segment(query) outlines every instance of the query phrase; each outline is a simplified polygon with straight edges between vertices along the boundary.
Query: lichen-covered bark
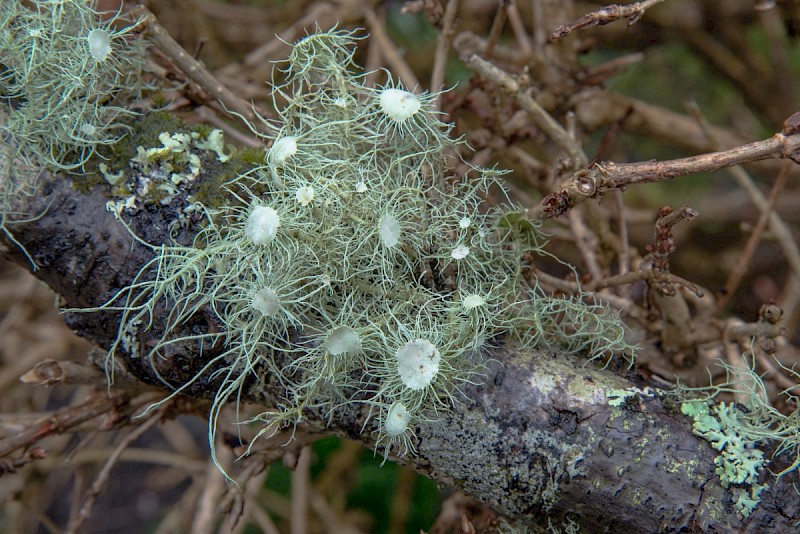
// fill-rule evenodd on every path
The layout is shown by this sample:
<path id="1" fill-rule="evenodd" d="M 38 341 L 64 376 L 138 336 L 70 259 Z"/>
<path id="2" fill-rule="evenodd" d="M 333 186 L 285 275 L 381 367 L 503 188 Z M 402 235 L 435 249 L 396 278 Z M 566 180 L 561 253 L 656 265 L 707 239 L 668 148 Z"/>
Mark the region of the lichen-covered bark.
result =
<path id="1" fill-rule="evenodd" d="M 520 351 L 508 346 L 493 353 L 484 384 L 466 387 L 467 399 L 439 421 L 416 429 L 418 456 L 408 459 L 418 470 L 438 480 L 457 486 L 501 511 L 541 526 L 571 519 L 588 532 L 672 532 L 792 532 L 800 518 L 800 497 L 792 487 L 795 473 L 778 480 L 764 474 L 770 486 L 760 506 L 745 521 L 732 510 L 730 490 L 722 488 L 714 471 L 715 450 L 691 433 L 690 420 L 680 414 L 668 395 L 630 395 L 618 408 L 608 404 L 607 390 L 633 388 L 631 381 L 563 354 L 544 351 Z M 39 268 L 34 273 L 60 293 L 64 307 L 96 307 L 129 283 L 153 252 L 135 243 L 128 231 L 106 209 L 101 187 L 88 194 L 78 193 L 67 179 L 60 178 L 47 181 L 37 196 L 24 200 L 30 213 L 44 213 L 38 219 L 10 226 L 16 239 L 25 246 Z M 101 346 L 109 346 L 118 331 L 115 313 L 67 314 L 71 327 Z M 170 223 L 177 215 L 170 207 L 150 208 L 136 214 L 131 228 L 151 243 L 166 242 Z M 347 411 L 332 421 L 331 430 L 370 442 L 370 432 L 360 434 L 363 414 Z M 192 355 L 177 349 L 170 362 L 175 380 L 194 372 Z M 147 361 L 127 361 L 129 369 L 142 381 L 158 382 Z M 18 249 L 5 238 L 6 253 L 24 265 L 30 265 Z M 190 394 L 212 396 L 214 385 L 198 381 Z M 194 328 L 202 328 L 211 318 L 200 318 Z M 267 394 L 278 394 L 277 385 L 268 386 Z M 327 421 L 311 419 L 314 426 L 323 427 Z M 192 229 L 185 229 L 181 240 L 190 238 Z"/>

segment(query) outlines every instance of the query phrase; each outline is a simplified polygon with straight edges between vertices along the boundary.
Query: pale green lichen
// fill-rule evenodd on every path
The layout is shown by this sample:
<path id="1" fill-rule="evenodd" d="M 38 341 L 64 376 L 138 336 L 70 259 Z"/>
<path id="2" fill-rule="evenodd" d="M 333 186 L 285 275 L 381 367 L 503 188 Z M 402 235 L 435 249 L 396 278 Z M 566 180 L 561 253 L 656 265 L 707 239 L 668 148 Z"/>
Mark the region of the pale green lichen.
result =
<path id="1" fill-rule="evenodd" d="M 556 298 L 528 285 L 522 271 L 524 253 L 541 252 L 544 241 L 534 223 L 484 204 L 486 190 L 502 191 L 497 170 L 474 168 L 461 162 L 465 173 L 449 171 L 461 146 L 435 112 L 433 94 L 412 95 L 392 82 L 381 88 L 368 88 L 351 69 L 353 36 L 341 31 L 308 36 L 293 47 L 284 84 L 275 88 L 276 99 L 287 100 L 273 129 L 263 165 L 225 184 L 229 204 L 208 212 L 207 223 L 192 246 L 153 247 L 158 256 L 141 273 L 156 269 L 155 280 L 139 279 L 104 308 L 122 310 L 120 334 L 109 355 L 109 370 L 115 353 L 133 333 L 154 323 L 160 302 L 171 302 L 163 337 L 143 358 L 167 358 L 172 344 L 194 342 L 199 359 L 212 347 L 223 347 L 212 359 L 200 361 L 200 376 L 213 372 L 221 384 L 211 410 L 209 440 L 215 445 L 216 419 L 225 402 L 238 396 L 250 377 L 268 377 L 286 390 L 281 406 L 256 417 L 265 432 L 302 420 L 308 410 L 331 414 L 348 405 L 360 405 L 378 422 L 374 437 L 378 445 L 413 452 L 414 427 L 438 417 L 463 399 L 463 386 L 481 380 L 484 362 L 478 351 L 502 336 L 515 338 L 520 345 L 554 346 L 604 360 L 631 352 L 621 321 L 584 295 Z M 164 173 L 163 160 L 186 149 L 188 139 L 165 134 L 159 137 L 163 146 L 142 150 L 134 160 L 140 171 Z M 176 334 L 202 310 L 214 310 L 218 330 L 180 337 Z M 420 105 L 386 110 L 387 90 L 401 91 Z M 574 475 L 580 454 L 568 466 L 554 465 L 553 470 Z M 543 500 L 554 498 L 557 480 L 542 488 Z M 176 393 L 190 384 L 177 384 Z"/>
<path id="2" fill-rule="evenodd" d="M 86 0 L 69 0 L 57 1 L 36 0 L 29 2 L 12 0 L 0 3 L 0 94 L 10 105 L 7 118 L 0 129 L 10 134 L 24 156 L 57 168 L 79 168 L 91 155 L 99 144 L 113 144 L 125 132 L 120 129 L 119 118 L 132 113 L 115 103 L 127 95 L 138 94 L 142 87 L 141 73 L 145 48 L 140 40 L 132 38 L 132 26 L 121 24 L 117 16 L 106 17 L 92 8 L 93 2 Z"/>
<path id="3" fill-rule="evenodd" d="M 744 516 L 748 516 L 759 502 L 761 493 L 769 486 L 756 483 L 761 472 L 769 463 L 757 445 L 770 443 L 777 444 L 773 457 L 788 454 L 792 460 L 789 466 L 776 473 L 780 477 L 796 469 L 800 464 L 800 413 L 797 409 L 786 415 L 771 405 L 762 377 L 755 373 L 753 365 L 745 358 L 746 364 L 740 368 L 734 368 L 726 363 L 719 363 L 726 371 L 726 379 L 724 383 L 701 388 L 679 387 L 676 393 L 684 399 L 681 405 L 681 412 L 693 419 L 693 432 L 709 442 L 721 454 L 715 459 L 716 471 L 724 487 L 732 486 L 735 509 Z M 713 402 L 714 397 L 722 393 L 732 393 L 744 400 L 742 408 L 733 403 Z M 796 404 L 796 398 L 786 392 L 791 404 Z M 790 369 L 785 370 L 797 378 L 797 373 Z"/>
<path id="4" fill-rule="evenodd" d="M 5 0 L 0 3 L 0 130 L 5 137 L 0 158 L 0 229 L 12 242 L 17 243 L 10 230 L 14 222 L 41 215 L 14 212 L 12 206 L 17 206 L 21 197 L 35 195 L 38 191 L 41 168 L 80 171 L 99 146 L 110 146 L 124 136 L 127 130 L 121 121 L 135 114 L 121 103 L 141 95 L 146 45 L 132 33 L 135 23 L 126 26 L 117 15 L 108 16 L 93 9 L 94 2 L 87 0 Z"/>
<path id="5" fill-rule="evenodd" d="M 704 401 L 682 402 L 681 409 L 682 413 L 693 418 L 693 433 L 708 441 L 720 453 L 715 460 L 717 474 L 725 487 L 734 484 L 751 484 L 756 481 L 765 464 L 764 453 L 755 447 L 755 443 L 746 439 L 739 432 L 740 424 L 737 420 L 740 411 L 732 404 L 722 402 L 711 405 Z"/>
<path id="6" fill-rule="evenodd" d="M 649 387 L 642 389 L 635 387 L 624 389 L 610 389 L 606 391 L 609 406 L 620 407 L 626 402 L 626 399 L 637 396 L 644 397 L 651 397 L 656 394 L 656 391 Z"/>
<path id="7" fill-rule="evenodd" d="M 140 145 L 136 147 L 136 153 L 127 163 L 126 167 L 113 170 L 104 162 L 98 164 L 98 169 L 107 182 L 112 185 L 112 196 L 119 199 L 108 203 L 117 211 L 134 209 L 143 204 L 150 203 L 169 204 L 181 190 L 179 186 L 194 182 L 203 169 L 203 158 L 207 158 L 208 151 L 216 155 L 216 160 L 223 164 L 231 158 L 225 153 L 224 141 L 221 130 L 213 129 L 204 134 L 197 132 L 161 132 L 158 136 L 159 145 L 147 147 Z"/>

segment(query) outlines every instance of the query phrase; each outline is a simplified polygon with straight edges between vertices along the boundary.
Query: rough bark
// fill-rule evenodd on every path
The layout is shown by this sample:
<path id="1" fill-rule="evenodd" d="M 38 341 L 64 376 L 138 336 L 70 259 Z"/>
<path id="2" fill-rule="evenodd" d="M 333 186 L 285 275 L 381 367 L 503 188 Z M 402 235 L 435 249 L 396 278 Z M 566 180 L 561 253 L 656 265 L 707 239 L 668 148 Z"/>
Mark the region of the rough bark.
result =
<path id="1" fill-rule="evenodd" d="M 588 532 L 674 532 L 785 532 L 794 530 L 800 518 L 800 495 L 791 488 L 795 473 L 777 481 L 770 475 L 763 475 L 770 485 L 760 506 L 744 521 L 733 510 L 730 491 L 722 487 L 714 471 L 715 450 L 691 433 L 691 421 L 680 414 L 668 396 L 632 396 L 620 407 L 609 406 L 606 390 L 634 387 L 630 380 L 560 354 L 504 348 L 493 353 L 485 383 L 467 388 L 467 399 L 439 421 L 416 429 L 418 456 L 406 458 L 422 473 L 462 489 L 503 512 L 537 525 L 557 524 L 569 517 Z M 26 200 L 28 213 L 43 213 L 38 219 L 9 226 L 16 239 L 24 245 L 37 265 L 36 275 L 60 293 L 64 307 L 97 306 L 130 282 L 152 253 L 134 242 L 127 229 L 106 210 L 102 186 L 87 193 L 78 192 L 69 178 L 47 177 L 37 195 Z M 112 313 L 66 315 L 71 327 L 100 346 L 108 347 L 117 333 L 116 315 Z M 167 240 L 169 223 L 177 214 L 168 206 L 144 209 L 131 220 L 133 230 L 152 244 Z M 328 431 L 346 434 L 371 445 L 369 432 L 361 434 L 360 413 L 340 413 L 331 423 Z M 174 379 L 192 375 L 192 356 L 177 352 L 169 363 Z M 148 362 L 127 361 L 130 371 L 144 382 L 158 383 Z M 6 255 L 31 268 L 29 261 L 6 237 Z M 191 395 L 212 397 L 213 384 L 198 381 Z M 312 426 L 324 428 L 326 421 L 310 419 Z"/>

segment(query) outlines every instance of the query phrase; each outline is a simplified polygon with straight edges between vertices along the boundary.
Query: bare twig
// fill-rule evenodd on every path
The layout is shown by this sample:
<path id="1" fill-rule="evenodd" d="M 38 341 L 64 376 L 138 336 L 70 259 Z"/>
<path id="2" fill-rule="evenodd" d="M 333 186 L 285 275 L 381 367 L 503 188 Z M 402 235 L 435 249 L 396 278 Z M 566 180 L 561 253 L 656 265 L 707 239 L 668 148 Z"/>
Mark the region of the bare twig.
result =
<path id="1" fill-rule="evenodd" d="M 619 260 L 618 258 L 619 268 L 619 274 L 623 275 L 629 272 L 631 259 L 630 254 L 630 247 L 628 233 L 628 229 L 625 205 L 623 196 L 621 191 L 616 191 L 614 195 L 618 222 L 618 230 L 620 241 Z"/>
<path id="2" fill-rule="evenodd" d="M 507 19 L 507 12 L 508 0 L 501 0 L 498 5 L 497 10 L 490 29 L 489 34 L 486 40 L 486 45 L 484 54 L 487 59 L 491 58 L 493 53 L 494 48 L 501 35 Z"/>
<path id="3" fill-rule="evenodd" d="M 256 115 L 252 104 L 245 101 L 236 96 L 221 82 L 215 77 L 198 61 L 183 49 L 157 21 L 155 15 L 143 6 L 137 6 L 129 12 L 131 16 L 141 20 L 143 31 L 151 42 L 179 67 L 190 79 L 204 90 L 212 97 L 218 100 L 228 109 L 237 113 L 249 121 L 254 122 Z"/>
<path id="4" fill-rule="evenodd" d="M 441 4 L 438 0 L 408 0 L 403 3 L 403 7 L 401 9 L 401 13 L 418 13 L 423 12 L 432 26 L 439 27 L 441 20 L 444 15 L 444 10 Z"/>
<path id="5" fill-rule="evenodd" d="M 47 452 L 42 447 L 32 447 L 21 456 L 17 458 L 9 459 L 0 459 L 0 476 L 1 476 L 7 473 L 14 473 L 18 469 L 34 461 L 43 459 L 47 457 Z"/>
<path id="6" fill-rule="evenodd" d="M 597 238 L 587 227 L 579 210 L 570 213 L 568 218 L 571 230 L 574 237 L 574 242 L 580 253 L 584 263 L 592 279 L 597 280 L 603 278 L 603 272 L 598 262 L 597 255 Z"/>
<path id="7" fill-rule="evenodd" d="M 561 26 L 552 32 L 551 39 L 556 40 L 564 37 L 570 33 L 577 30 L 600 25 L 605 25 L 621 19 L 626 19 L 629 26 L 633 25 L 645 14 L 646 10 L 655 5 L 665 0 L 645 0 L 634 4 L 626 5 L 610 4 L 596 11 L 588 13 L 569 23 Z"/>
<path id="8" fill-rule="evenodd" d="M 507 15 L 509 24 L 511 27 L 517 42 L 522 52 L 523 57 L 527 58 L 531 56 L 533 51 L 523 22 L 518 9 L 515 4 L 514 0 L 510 0 L 507 5 Z"/>
<path id="9" fill-rule="evenodd" d="M 206 466 L 206 470 L 201 494 L 198 500 L 191 530 L 192 534 L 209 534 L 214 531 L 215 517 L 220 511 L 220 502 L 225 490 L 225 479 L 222 472 L 215 463 L 209 460 Z M 217 448 L 216 453 L 220 464 L 227 467 L 233 462 L 233 455 L 230 447 L 222 446 Z"/>
<path id="10" fill-rule="evenodd" d="M 730 274 L 724 286 L 724 290 L 717 300 L 717 312 L 721 312 L 732 296 L 742 279 L 753 256 L 770 219 L 778 196 L 787 182 L 791 163 L 787 161 L 777 177 L 770 192 L 765 210 L 761 212 L 757 221 L 752 230 L 743 250 Z"/>
<path id="11" fill-rule="evenodd" d="M 800 134 L 786 135 L 779 133 L 767 139 L 743 145 L 727 150 L 672 160 L 651 162 L 625 163 L 620 164 L 611 162 L 598 163 L 577 172 L 556 191 L 547 196 L 537 205 L 527 211 L 529 218 L 552 218 L 568 212 L 574 206 L 590 198 L 596 198 L 607 192 L 635 185 L 670 180 L 684 175 L 705 172 L 771 158 L 782 158 L 797 159 L 800 151 Z"/>
<path id="12" fill-rule="evenodd" d="M 84 403 L 77 406 L 65 408 L 17 434 L 0 440 L 0 458 L 20 448 L 29 446 L 48 436 L 61 433 L 81 423 L 88 421 L 125 405 L 129 401 L 129 396 L 123 392 L 116 392 L 110 396 L 105 390 L 94 392 Z"/>
<path id="13" fill-rule="evenodd" d="M 407 466 L 404 466 L 399 469 L 398 479 L 395 487 L 390 509 L 390 525 L 389 534 L 401 534 L 407 531 L 407 524 L 412 502 L 413 488 L 415 481 L 415 472 Z"/>
<path id="14" fill-rule="evenodd" d="M 27 384 L 39 386 L 49 386 L 55 384 L 89 384 L 96 385 L 101 384 L 104 380 L 104 376 L 97 368 L 83 364 L 67 361 L 60 361 L 48 359 L 38 363 L 29 371 L 20 377 L 20 381 Z"/>
<path id="15" fill-rule="evenodd" d="M 83 496 L 83 503 L 78 515 L 72 518 L 66 532 L 72 534 L 78 532 L 81 526 L 89 516 L 95 501 L 106 485 L 112 469 L 119 459 L 123 451 L 152 427 L 161 419 L 162 413 L 159 411 L 139 426 L 131 431 L 120 443 L 106 462 L 94 481 L 87 494 Z"/>
<path id="16" fill-rule="evenodd" d="M 532 19 L 531 24 L 534 47 L 537 54 L 543 54 L 544 48 L 548 40 L 547 31 L 545 27 L 545 22 L 546 20 L 542 0 L 531 0 L 531 11 Z"/>
<path id="17" fill-rule="evenodd" d="M 704 291 L 694 284 L 674 274 L 659 272 L 648 269 L 633 271 L 584 284 L 583 288 L 588 291 L 595 291 L 606 288 L 634 283 L 638 281 L 646 281 L 650 282 L 674 284 L 684 287 L 699 297 L 704 297 Z"/>
<path id="18" fill-rule="evenodd" d="M 771 358 L 766 355 L 763 351 L 755 351 L 756 358 L 760 366 L 766 370 L 766 374 L 768 373 L 770 379 L 775 381 L 786 393 L 797 396 L 800 392 L 800 385 L 797 384 L 797 381 L 785 375 L 781 366 L 775 366 Z"/>
<path id="19" fill-rule="evenodd" d="M 439 93 L 437 97 L 436 109 L 441 111 L 441 101 L 442 97 L 441 92 L 444 87 L 444 82 L 445 72 L 455 20 L 459 4 L 459 0 L 449 0 L 446 7 L 443 20 L 443 25 L 438 37 L 435 51 L 433 67 L 429 91 Z"/>
<path id="20" fill-rule="evenodd" d="M 581 168 L 588 160 L 582 149 L 561 125 L 524 90 L 523 86 L 509 74 L 477 55 L 474 51 L 480 45 L 473 40 L 469 34 L 463 33 L 456 38 L 454 45 L 459 51 L 462 59 L 468 67 L 474 70 L 486 79 L 496 84 L 515 99 L 520 106 L 529 114 L 534 123 L 552 138 L 575 162 L 575 168 Z"/>
<path id="21" fill-rule="evenodd" d="M 376 42 L 384 59 L 391 69 L 399 78 L 402 83 L 407 90 L 417 92 L 421 89 L 417 78 L 408 64 L 402 57 L 386 31 L 384 22 L 380 20 L 375 12 L 372 8 L 367 8 L 364 14 L 367 21 L 372 40 Z"/>
<path id="22" fill-rule="evenodd" d="M 587 69 L 582 76 L 581 81 L 587 85 L 598 85 L 622 72 L 632 65 L 642 62 L 646 56 L 641 52 L 633 52 L 610 60 L 606 62 L 593 66 Z"/>
<path id="23" fill-rule="evenodd" d="M 306 446 L 301 449 L 292 477 L 291 494 L 292 492 L 291 530 L 291 534 L 306 534 L 308 525 L 308 512 L 307 507 L 310 494 L 310 479 L 311 451 L 310 447 Z"/>
<path id="24" fill-rule="evenodd" d="M 673 211 L 671 207 L 666 206 L 659 209 L 659 217 L 655 225 L 654 243 L 648 249 L 652 256 L 652 261 L 653 269 L 662 272 L 669 272 L 669 256 L 676 248 L 672 232 L 672 227 L 683 220 L 692 221 L 698 216 L 698 212 L 692 208 L 685 206 L 677 211 Z"/>
<path id="25" fill-rule="evenodd" d="M 793 232 L 776 211 L 769 211 L 769 203 L 747 172 L 740 166 L 734 166 L 727 171 L 742 189 L 746 192 L 761 213 L 769 213 L 770 227 L 782 249 L 792 270 L 792 279 L 800 279 L 800 250 L 793 236 Z M 793 114 L 784 121 L 781 133 L 775 135 L 772 139 L 788 139 L 797 138 L 800 133 L 800 112 Z M 719 144 L 714 131 L 696 105 L 690 105 L 689 109 L 712 143 Z M 789 154 L 788 157 L 798 163 L 797 154 Z M 786 311 L 789 316 L 794 314 L 794 308 L 787 307 Z"/>
<path id="26" fill-rule="evenodd" d="M 240 63 L 232 63 L 216 71 L 217 76 L 224 79 L 234 76 L 239 70 L 246 70 L 249 74 L 255 69 L 264 69 L 272 60 L 282 56 L 284 52 L 290 49 L 290 44 L 302 35 L 305 29 L 316 24 L 324 27 L 336 20 L 336 13 L 331 2 L 317 2 L 309 7 L 307 14 L 268 42 L 249 52 Z M 231 8 L 226 3 L 225 8 Z"/>

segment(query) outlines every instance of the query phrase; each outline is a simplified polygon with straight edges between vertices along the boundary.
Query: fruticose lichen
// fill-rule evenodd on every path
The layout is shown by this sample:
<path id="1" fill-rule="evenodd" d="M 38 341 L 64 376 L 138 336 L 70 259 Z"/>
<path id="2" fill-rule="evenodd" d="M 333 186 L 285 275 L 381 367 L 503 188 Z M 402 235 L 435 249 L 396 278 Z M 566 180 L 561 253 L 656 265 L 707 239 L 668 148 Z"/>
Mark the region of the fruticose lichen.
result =
<path id="1" fill-rule="evenodd" d="M 145 45 L 131 33 L 134 26 L 121 26 L 116 16 L 107 16 L 93 9 L 91 0 L 7 0 L 0 3 L 0 97 L 4 106 L 0 107 L 0 132 L 5 138 L 0 156 L 0 228 L 12 242 L 16 242 L 9 228 L 13 222 L 38 215 L 12 212 L 11 207 L 21 195 L 36 195 L 41 168 L 79 171 L 99 146 L 113 144 L 126 133 L 121 120 L 133 114 L 120 103 L 139 95 L 143 85 L 142 69 L 145 57 Z"/>
<path id="2" fill-rule="evenodd" d="M 0 3 L 0 95 L 10 104 L 7 119 L 0 128 L 11 135 L 25 157 L 34 157 L 38 163 L 58 168 L 79 168 L 92 154 L 98 145 L 115 143 L 123 133 L 117 120 L 131 112 L 114 103 L 126 95 L 138 94 L 142 86 L 141 70 L 144 60 L 144 47 L 141 41 L 131 38 L 132 25 L 117 29 L 117 16 L 107 17 L 91 8 L 93 2 L 86 0 L 42 0 L 27 2 L 13 0 Z"/>
<path id="3" fill-rule="evenodd" d="M 284 72 L 285 82 L 274 89 L 276 103 L 283 102 L 277 123 L 263 122 L 273 130 L 262 166 L 227 183 L 228 203 L 207 209 L 207 223 L 192 246 L 168 245 L 153 248 L 157 257 L 143 269 L 135 283 L 102 308 L 123 311 L 119 334 L 108 361 L 140 331 L 158 323 L 163 303 L 168 306 L 161 339 L 143 358 L 168 359 L 170 345 L 191 343 L 203 369 L 195 379 L 212 374 L 221 383 L 210 412 L 209 440 L 215 444 L 216 420 L 224 404 L 254 384 L 269 380 L 286 391 L 278 407 L 256 417 L 264 432 L 301 421 L 309 411 L 330 415 L 348 405 L 363 405 L 368 420 L 378 418 L 373 438 L 386 452 L 396 443 L 401 454 L 414 449 L 414 427 L 439 416 L 462 398 L 462 386 L 482 379 L 482 349 L 512 337 L 521 345 L 559 345 L 597 359 L 630 351 L 621 322 L 584 295 L 556 299 L 527 284 L 523 275 L 523 255 L 542 251 L 543 240 L 534 224 L 509 211 L 488 207 L 483 200 L 487 191 L 502 192 L 497 170 L 470 167 L 457 156 L 463 144 L 452 138 L 434 108 L 435 95 L 412 93 L 389 80 L 384 87 L 366 87 L 352 65 L 354 37 L 342 31 L 308 36 L 295 45 Z M 185 333 L 184 327 L 201 310 L 215 314 L 219 327 L 215 331 Z M 191 384 L 171 384 L 177 394 Z"/>

